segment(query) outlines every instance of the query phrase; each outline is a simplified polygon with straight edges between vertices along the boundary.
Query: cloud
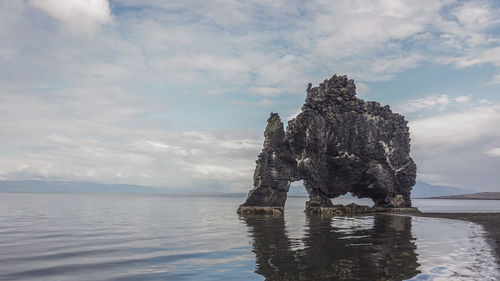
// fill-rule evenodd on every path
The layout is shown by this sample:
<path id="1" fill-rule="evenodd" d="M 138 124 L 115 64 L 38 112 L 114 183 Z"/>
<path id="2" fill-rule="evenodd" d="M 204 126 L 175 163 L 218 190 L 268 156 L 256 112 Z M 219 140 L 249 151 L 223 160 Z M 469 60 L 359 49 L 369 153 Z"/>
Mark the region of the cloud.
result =
<path id="1" fill-rule="evenodd" d="M 246 82 L 249 77 L 254 77 L 250 89 L 253 93 L 269 96 L 275 96 L 285 93 L 297 93 L 297 87 L 302 87 L 303 81 L 321 80 L 334 72 L 340 74 L 349 73 L 351 77 L 365 81 L 378 81 L 390 79 L 402 71 L 415 68 L 428 61 L 458 60 L 461 56 L 443 57 L 443 50 L 455 54 L 456 50 L 462 50 L 464 54 L 477 53 L 477 49 L 464 50 L 470 37 L 490 38 L 487 31 L 495 24 L 491 6 L 485 1 L 471 4 L 445 0 L 420 2 L 396 1 L 379 1 L 368 4 L 362 1 L 337 1 L 333 3 L 321 1 L 312 1 L 305 5 L 298 2 L 276 1 L 269 3 L 258 1 L 211 3 L 195 1 L 182 2 L 176 1 L 122 1 L 115 3 L 115 10 L 119 12 L 122 7 L 149 7 L 153 10 L 164 11 L 169 15 L 168 23 L 177 27 L 154 29 L 161 47 L 161 39 L 176 39 L 171 43 L 162 45 L 175 48 L 168 53 L 175 54 L 177 64 L 163 56 L 162 60 L 152 62 L 167 68 L 177 66 L 178 73 L 184 74 L 183 68 L 195 68 L 187 72 L 199 71 L 198 66 L 208 65 L 219 69 L 219 75 L 237 73 Z M 140 14 L 129 8 L 122 18 Z M 231 54 L 230 64 L 219 54 Z M 177 48 L 181 48 L 183 55 L 176 54 Z M 214 53 L 219 53 L 217 57 L 206 59 Z M 478 18 L 478 22 L 469 20 L 468 17 Z M 473 46 L 486 43 L 486 38 Z M 457 43 L 450 49 L 451 40 Z M 203 47 L 203 52 L 198 52 L 197 47 Z M 139 9 L 143 13 L 151 10 Z M 215 42 L 220 43 L 212 49 Z M 235 73 L 233 66 L 238 66 Z"/>
<path id="2" fill-rule="evenodd" d="M 500 149 L 498 146 L 497 148 L 493 148 L 488 150 L 487 153 L 488 154 L 492 156 L 498 156 L 496 157 L 500 156 Z"/>
<path id="3" fill-rule="evenodd" d="M 88 33 L 93 31 L 97 26 L 108 23 L 112 21 L 110 6 L 108 0 L 67 0 L 63 1 L 55 0 L 30 0 L 29 4 L 37 8 L 63 23 L 63 26 L 74 32 L 83 32 Z"/>
<path id="4" fill-rule="evenodd" d="M 264 98 L 259 101 L 255 102 L 246 101 L 242 100 L 236 100 L 232 101 L 233 104 L 243 106 L 254 106 L 267 107 L 271 107 L 275 105 L 275 103 L 271 100 L 267 98 Z"/>
<path id="5" fill-rule="evenodd" d="M 297 109 L 297 110 L 290 112 L 286 117 L 286 121 L 289 121 L 293 119 L 299 115 L 302 111 L 301 109 Z"/>
<path id="6" fill-rule="evenodd" d="M 499 22 L 495 17 L 495 13 L 488 1 L 478 0 L 480 1 L 472 1 L 464 2 L 459 6 L 452 10 L 452 14 L 458 19 L 458 23 L 467 31 L 481 31 L 488 28 Z"/>
<path id="7" fill-rule="evenodd" d="M 484 84 L 484 86 L 495 85 L 500 84 L 500 74 L 496 74 L 498 75 L 493 76 L 491 80 L 488 82 Z"/>
<path id="8" fill-rule="evenodd" d="M 246 91 L 258 95 L 277 97 L 284 94 L 302 94 L 308 81 L 319 82 L 332 75 L 333 71 L 339 74 L 349 73 L 352 78 L 364 81 L 381 81 L 390 79 L 400 72 L 415 68 L 437 56 L 443 62 L 440 51 L 447 46 L 438 35 L 468 36 L 472 34 L 484 34 L 490 25 L 481 24 L 463 33 L 461 25 L 472 26 L 466 19 L 466 15 L 484 15 L 468 10 L 469 6 L 447 1 L 430 1 L 425 3 L 402 1 L 380 1 L 367 5 L 362 1 L 336 1 L 332 4 L 314 0 L 306 5 L 296 2 L 278 1 L 271 3 L 256 1 L 234 2 L 172 1 L 113 1 L 113 23 L 91 47 L 87 42 L 82 45 L 92 50 L 91 54 L 108 55 L 106 59 L 117 70 L 141 73 L 157 83 L 196 84 L 203 87 L 205 93 L 213 95 Z M 33 0 L 30 6 L 37 7 L 71 28 L 91 30 L 112 20 L 108 1 L 71 1 Z M 49 35 L 56 42 L 69 42 L 67 38 Z M 127 65 L 112 58 L 126 58 L 132 62 Z M 75 50 L 63 48 L 61 56 Z M 446 57 L 450 61 L 459 60 L 460 56 Z M 88 57 L 80 57 L 78 62 L 89 61 Z M 487 4 L 472 6 L 487 9 Z M 421 45 L 422 41 L 415 38 L 424 38 L 427 44 Z M 450 13 L 458 14 L 453 21 Z M 103 67 L 99 74 L 107 72 Z M 75 47 L 82 42 L 74 42 Z M 97 46 L 103 49 L 94 51 Z M 134 53 L 127 52 L 134 49 Z"/>
<path id="9" fill-rule="evenodd" d="M 285 90 L 273 87 L 251 87 L 249 89 L 251 93 L 254 93 L 258 95 L 267 96 L 274 97 L 272 96 L 277 96 L 283 93 L 284 91 Z"/>
<path id="10" fill-rule="evenodd" d="M 356 93 L 358 97 L 363 97 L 370 91 L 370 87 L 366 84 L 361 82 L 357 82 L 356 85 Z"/>
<path id="11" fill-rule="evenodd" d="M 469 101 L 471 99 L 470 96 L 460 96 L 453 98 L 453 101 L 459 103 L 463 103 Z"/>
<path id="12" fill-rule="evenodd" d="M 420 145 L 425 145 L 429 146 L 454 144 L 463 144 L 480 138 L 500 136 L 500 133 L 493 129 L 500 120 L 500 108 L 497 106 L 491 106 L 487 107 L 474 107 L 463 111 L 439 115 L 432 117 L 411 121 L 411 128 L 413 139 Z"/>
<path id="13" fill-rule="evenodd" d="M 184 131 L 173 129 L 158 121 L 137 121 L 148 112 L 144 109 L 154 109 L 156 101 L 149 101 L 148 106 L 144 107 L 140 98 L 131 95 L 129 101 L 122 96 L 119 103 L 107 101 L 116 100 L 116 96 L 102 95 L 100 100 L 74 100 L 69 104 L 64 97 L 54 101 L 47 101 L 42 98 L 5 94 L 1 94 L 0 117 L 8 123 L 0 127 L 0 134 L 10 136 L 2 140 L 3 146 L 9 148 L 3 150 L 0 159 L 0 177 L 7 179 L 53 179 L 113 183 L 131 183 L 179 188 L 194 188 L 201 182 L 217 186 L 216 192 L 247 190 L 251 185 L 255 157 L 262 146 L 262 136 L 249 131 L 207 130 Z M 21 104 L 30 107 L 29 111 L 19 112 L 17 108 Z"/>
<path id="14" fill-rule="evenodd" d="M 449 107 L 449 106 L 461 104 L 470 101 L 470 96 L 463 96 L 451 97 L 445 94 L 439 95 L 430 95 L 423 98 L 412 99 L 396 103 L 394 107 L 396 112 L 409 113 L 414 112 L 422 110 L 443 110 Z"/>
<path id="15" fill-rule="evenodd" d="M 488 64 L 490 63 L 498 67 L 500 66 L 500 47 L 489 48 L 484 50 L 480 50 L 476 54 L 476 52 L 462 56 L 449 58 L 444 60 L 445 63 L 455 64 L 454 65 L 459 68 L 464 68 L 484 64 Z"/>
<path id="16" fill-rule="evenodd" d="M 438 114 L 432 117 L 427 117 L 409 121 L 412 143 L 412 154 L 417 163 L 420 178 L 428 180 L 432 183 L 486 190 L 496 190 L 499 175 L 495 170 L 500 164 L 498 157 L 493 157 L 497 151 L 498 140 L 500 140 L 500 133 L 497 129 L 500 119 L 500 107 L 496 105 L 490 106 L 472 106 L 457 112 Z"/>
<path id="17" fill-rule="evenodd" d="M 387 81 L 404 72 L 427 65 L 451 65 L 463 68 L 485 64 L 500 66 L 499 43 L 494 29 L 498 24 L 498 10 L 488 2 L 436 1 L 376 1 L 367 6 L 366 1 L 310 1 L 306 4 L 300 1 L 167 1 L 143 0 L 104 1 L 0 0 L 0 116 L 3 121 L 0 127 L 0 177 L 12 179 L 46 178 L 131 183 L 150 185 L 218 186 L 222 189 L 243 191 L 250 187 L 255 158 L 261 148 L 263 127 L 270 107 L 292 118 L 298 113 L 308 81 L 316 84 L 336 72 L 356 79 L 360 96 L 375 86 L 377 81 Z M 497 160 L 484 152 L 497 147 L 486 140 L 493 137 L 495 103 L 490 98 L 479 107 L 468 96 L 434 95 L 400 103 L 403 109 L 424 112 L 427 117 L 413 120 L 412 135 L 416 141 L 414 148 L 424 173 L 446 175 L 445 180 L 456 173 L 451 170 L 443 171 L 447 162 L 437 161 L 434 153 L 442 152 L 455 163 L 460 162 L 450 150 L 457 149 Z M 483 162 L 468 154 L 464 159 Z M 442 118 L 428 116 L 429 111 Z"/>

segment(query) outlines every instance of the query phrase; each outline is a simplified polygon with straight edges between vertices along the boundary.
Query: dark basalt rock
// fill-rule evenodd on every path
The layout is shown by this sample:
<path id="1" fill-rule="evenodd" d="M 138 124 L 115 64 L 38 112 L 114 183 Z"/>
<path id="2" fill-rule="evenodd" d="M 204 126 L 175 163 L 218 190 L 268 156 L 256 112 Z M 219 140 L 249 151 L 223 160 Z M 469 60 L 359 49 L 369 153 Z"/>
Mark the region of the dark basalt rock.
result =
<path id="1" fill-rule="evenodd" d="M 355 82 L 344 76 L 334 76 L 314 89 L 308 84 L 306 100 L 299 115 L 289 122 L 286 133 L 278 114 L 271 112 L 265 132 L 264 148 L 258 157 L 254 177 L 254 187 L 249 193 L 247 200 L 242 206 L 269 206 L 284 207 L 290 183 L 302 179 L 310 197 L 307 207 L 332 207 L 331 199 L 350 192 L 360 198 L 372 198 L 376 207 L 402 208 L 411 207 L 410 193 L 416 177 L 416 166 L 410 156 L 410 142 L 409 129 L 403 116 L 392 112 L 388 105 L 382 106 L 376 102 L 367 102 L 356 97 Z"/>

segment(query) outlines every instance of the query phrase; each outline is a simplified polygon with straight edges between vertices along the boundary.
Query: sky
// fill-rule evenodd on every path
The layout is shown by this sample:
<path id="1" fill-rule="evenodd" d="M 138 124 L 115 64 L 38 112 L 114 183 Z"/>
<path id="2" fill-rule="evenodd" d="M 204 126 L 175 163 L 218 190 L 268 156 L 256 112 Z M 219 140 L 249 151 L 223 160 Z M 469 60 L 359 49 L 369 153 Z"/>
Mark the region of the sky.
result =
<path id="1" fill-rule="evenodd" d="M 492 1 L 433 0 L 429 1 L 343 1 L 183 0 L 179 1 L 131 0 L 1 0 L 0 8 L 0 180 L 51 180 L 133 184 L 202 192 L 246 192 L 251 188 L 255 160 L 262 147 L 264 129 L 270 112 L 278 112 L 285 122 L 296 115 L 304 101 L 308 82 L 316 85 L 335 74 L 345 75 L 355 80 L 358 96 L 366 100 L 375 100 L 406 116 L 410 126 L 412 155 L 418 166 L 418 180 L 433 184 L 460 187 L 480 191 L 500 191 L 500 3 Z"/>

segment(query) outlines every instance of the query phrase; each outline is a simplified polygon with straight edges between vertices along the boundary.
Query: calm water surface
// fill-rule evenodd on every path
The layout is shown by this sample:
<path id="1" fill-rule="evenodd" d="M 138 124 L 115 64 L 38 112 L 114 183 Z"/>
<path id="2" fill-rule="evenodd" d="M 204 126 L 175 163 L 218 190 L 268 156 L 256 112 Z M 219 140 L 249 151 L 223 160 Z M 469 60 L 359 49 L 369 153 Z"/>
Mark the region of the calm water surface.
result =
<path id="1" fill-rule="evenodd" d="M 485 240 L 482 228 L 474 223 L 450 220 L 389 215 L 330 218 L 306 217 L 303 211 L 305 198 L 289 198 L 284 219 L 239 218 L 234 211 L 245 198 L 141 195 L 18 194 L 0 193 L 0 280 L 313 280 L 498 280 L 500 275 L 491 250 Z"/>
<path id="2" fill-rule="evenodd" d="M 414 206 L 418 207 L 422 212 L 450 213 L 489 213 L 496 212 L 500 213 L 500 200 L 460 200 L 452 199 L 454 200 L 438 199 L 413 199 L 412 201 Z"/>

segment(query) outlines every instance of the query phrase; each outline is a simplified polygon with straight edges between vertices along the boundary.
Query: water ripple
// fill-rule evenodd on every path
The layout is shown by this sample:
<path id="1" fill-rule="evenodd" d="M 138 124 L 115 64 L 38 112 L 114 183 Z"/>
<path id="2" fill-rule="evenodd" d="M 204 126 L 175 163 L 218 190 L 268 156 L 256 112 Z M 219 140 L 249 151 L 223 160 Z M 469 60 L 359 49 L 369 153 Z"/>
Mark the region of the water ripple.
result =
<path id="1" fill-rule="evenodd" d="M 482 228 L 472 223 L 436 219 L 384 216 L 370 216 L 327 219 L 309 218 L 303 212 L 304 200 L 291 197 L 287 203 L 285 217 L 280 219 L 257 219 L 239 218 L 234 212 L 243 198 L 217 197 L 192 197 L 54 194 L 1 194 L 0 203 L 0 280 L 264 280 L 365 280 L 375 278 L 389 280 L 493 280 L 499 276 L 491 250 L 485 241 Z"/>

